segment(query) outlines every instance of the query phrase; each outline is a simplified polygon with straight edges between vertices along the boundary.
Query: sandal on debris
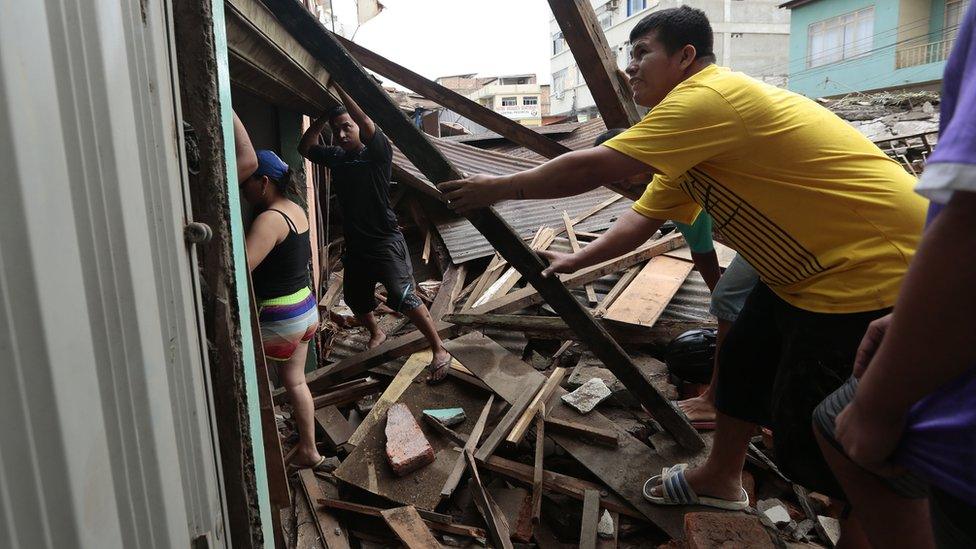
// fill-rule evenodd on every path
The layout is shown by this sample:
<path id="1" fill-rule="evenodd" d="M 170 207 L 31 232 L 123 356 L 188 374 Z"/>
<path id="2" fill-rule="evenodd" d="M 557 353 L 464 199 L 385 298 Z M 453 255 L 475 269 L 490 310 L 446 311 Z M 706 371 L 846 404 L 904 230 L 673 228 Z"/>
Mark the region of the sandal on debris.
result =
<path id="1" fill-rule="evenodd" d="M 315 471 L 330 472 L 335 469 L 331 467 L 325 466 L 326 458 L 325 456 L 320 456 L 320 459 L 314 465 L 304 466 L 289 464 L 288 467 L 292 472 L 297 472 L 303 469 L 310 469 L 314 472 Z"/>
<path id="2" fill-rule="evenodd" d="M 450 367 L 453 360 L 453 357 L 449 355 L 447 359 L 437 362 L 432 362 L 428 367 L 429 372 L 427 377 L 426 382 L 431 385 L 443 382 L 448 376 L 447 372 L 445 371 L 442 377 L 437 377 L 441 372 Z"/>
<path id="3" fill-rule="evenodd" d="M 660 505 L 698 505 L 733 511 L 746 509 L 749 505 L 748 495 L 745 489 L 741 489 L 741 497 L 736 501 L 704 496 L 699 496 L 692 490 L 685 477 L 685 470 L 688 464 L 682 463 L 662 470 L 662 474 L 652 477 L 645 482 L 643 489 L 643 495 L 649 502 Z M 663 486 L 663 492 L 662 496 L 653 495 L 650 490 L 659 485 Z"/>

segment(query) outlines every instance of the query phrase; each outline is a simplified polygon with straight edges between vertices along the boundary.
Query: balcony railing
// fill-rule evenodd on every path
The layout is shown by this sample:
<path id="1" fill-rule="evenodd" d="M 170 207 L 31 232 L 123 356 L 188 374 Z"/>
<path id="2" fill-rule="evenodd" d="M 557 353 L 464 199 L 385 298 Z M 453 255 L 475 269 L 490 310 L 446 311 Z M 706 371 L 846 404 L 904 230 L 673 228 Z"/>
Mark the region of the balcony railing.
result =
<path id="1" fill-rule="evenodd" d="M 906 68 L 936 62 L 944 61 L 948 58 L 955 37 L 934 42 L 926 43 L 907 47 L 898 51 L 896 55 L 896 69 Z"/>

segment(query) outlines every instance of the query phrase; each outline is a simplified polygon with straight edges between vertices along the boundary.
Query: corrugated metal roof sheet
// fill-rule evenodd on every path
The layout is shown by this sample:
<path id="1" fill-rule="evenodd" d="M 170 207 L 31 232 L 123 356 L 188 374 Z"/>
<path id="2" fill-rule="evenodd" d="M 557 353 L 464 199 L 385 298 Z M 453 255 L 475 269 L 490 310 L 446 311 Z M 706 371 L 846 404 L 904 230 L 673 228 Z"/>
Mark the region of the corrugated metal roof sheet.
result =
<path id="1" fill-rule="evenodd" d="M 574 122 L 569 123 L 555 124 L 531 127 L 530 129 L 542 135 L 565 134 L 571 133 L 579 127 L 582 123 Z M 467 143 L 499 139 L 507 139 L 497 133 L 492 131 L 487 131 L 471 134 L 445 137 L 442 139 L 458 142 Z"/>
<path id="2" fill-rule="evenodd" d="M 494 205 L 497 212 L 524 238 L 531 238 L 540 226 L 563 227 L 562 214 L 564 209 L 572 219 L 615 194 L 603 187 L 574 197 L 546 200 L 505 201 Z M 456 168 L 464 172 L 494 175 L 504 175 L 526 170 L 541 164 L 539 160 L 514 157 L 443 139 L 431 138 L 435 145 Z M 453 261 L 458 264 L 493 254 L 495 250 L 467 220 L 458 218 L 437 224 L 437 229 L 445 243 Z M 630 201 L 623 198 L 576 225 L 577 231 L 594 232 L 606 229 L 624 212 L 630 207 Z M 394 149 L 394 163 L 424 181 L 428 181 L 399 150 Z"/>
<path id="3" fill-rule="evenodd" d="M 554 139 L 572 150 L 578 150 L 591 147 L 596 137 L 608 129 L 602 118 L 595 118 L 578 125 L 576 129 L 566 135 L 554 136 Z M 522 158 L 542 160 L 544 158 L 532 151 L 519 145 L 507 141 L 502 143 L 493 145 L 486 145 L 485 149 Z"/>

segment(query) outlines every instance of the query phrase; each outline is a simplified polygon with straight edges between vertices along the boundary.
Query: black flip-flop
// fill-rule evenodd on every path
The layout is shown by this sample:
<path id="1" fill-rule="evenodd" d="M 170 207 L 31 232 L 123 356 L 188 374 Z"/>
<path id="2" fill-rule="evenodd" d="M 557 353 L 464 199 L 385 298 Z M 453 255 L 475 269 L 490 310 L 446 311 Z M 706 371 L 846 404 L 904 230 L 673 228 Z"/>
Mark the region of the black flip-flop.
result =
<path id="1" fill-rule="evenodd" d="M 433 369 L 428 364 L 428 374 L 426 382 L 431 385 L 439 384 L 440 383 L 447 379 L 448 375 L 446 372 L 442 377 L 434 380 L 434 376 L 442 370 L 450 368 L 453 357 L 449 356 L 447 359 L 435 364 L 433 362 Z"/>

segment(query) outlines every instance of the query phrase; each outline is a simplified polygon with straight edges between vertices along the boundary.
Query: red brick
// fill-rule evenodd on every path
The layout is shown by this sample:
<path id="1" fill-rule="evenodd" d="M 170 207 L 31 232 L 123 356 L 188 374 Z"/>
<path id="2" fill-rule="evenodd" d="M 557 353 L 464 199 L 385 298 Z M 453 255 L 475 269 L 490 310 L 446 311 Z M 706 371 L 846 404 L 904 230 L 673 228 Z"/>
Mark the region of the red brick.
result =
<path id="1" fill-rule="evenodd" d="M 419 469 L 435 461 L 434 451 L 408 407 L 404 404 L 397 403 L 391 406 L 388 411 L 385 432 L 387 440 L 386 445 L 386 455 L 391 466 L 397 475 L 402 476 Z"/>
<path id="2" fill-rule="evenodd" d="M 773 549 L 775 545 L 757 517 L 741 513 L 723 512 L 695 512 L 685 515 L 685 534 L 689 549 L 746 549 Z"/>

